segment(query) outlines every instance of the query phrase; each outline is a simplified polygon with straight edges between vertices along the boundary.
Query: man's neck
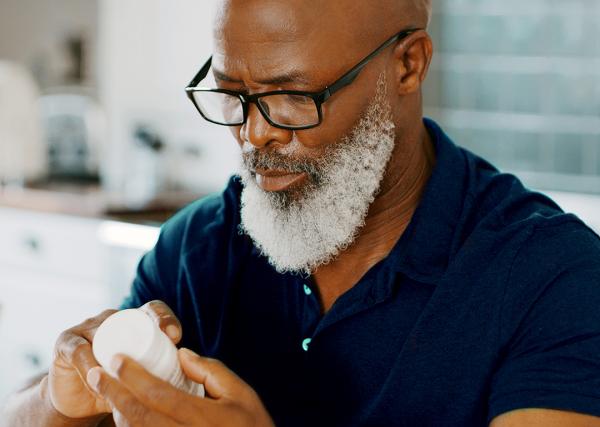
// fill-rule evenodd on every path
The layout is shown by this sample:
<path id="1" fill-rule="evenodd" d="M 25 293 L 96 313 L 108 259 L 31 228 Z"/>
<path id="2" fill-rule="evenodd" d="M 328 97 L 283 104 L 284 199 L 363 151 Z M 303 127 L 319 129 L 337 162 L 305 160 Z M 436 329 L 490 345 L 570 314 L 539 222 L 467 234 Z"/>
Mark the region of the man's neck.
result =
<path id="1" fill-rule="evenodd" d="M 317 269 L 313 275 L 318 288 L 323 312 L 327 312 L 338 297 L 356 284 L 368 270 L 388 255 L 408 226 L 418 205 L 435 163 L 435 151 L 430 136 L 424 126 L 411 144 L 397 144 L 381 187 L 380 192 L 370 208 L 369 213 L 359 235 L 353 244 L 330 263 Z"/>

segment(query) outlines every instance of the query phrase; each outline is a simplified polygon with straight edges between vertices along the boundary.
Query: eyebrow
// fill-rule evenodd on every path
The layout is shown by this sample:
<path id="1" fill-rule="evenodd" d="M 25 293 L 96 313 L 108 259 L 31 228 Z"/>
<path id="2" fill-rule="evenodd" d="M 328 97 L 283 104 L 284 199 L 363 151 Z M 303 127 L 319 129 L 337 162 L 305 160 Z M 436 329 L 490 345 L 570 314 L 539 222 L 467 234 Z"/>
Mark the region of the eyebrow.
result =
<path id="1" fill-rule="evenodd" d="M 307 85 L 311 83 L 311 82 L 308 78 L 298 71 L 290 71 L 279 75 L 264 79 L 255 81 L 260 84 L 271 85 L 291 83 L 302 84 Z M 243 83 L 241 80 L 235 79 L 229 76 L 213 67 L 213 72 L 216 79 L 222 81 L 234 83 Z"/>

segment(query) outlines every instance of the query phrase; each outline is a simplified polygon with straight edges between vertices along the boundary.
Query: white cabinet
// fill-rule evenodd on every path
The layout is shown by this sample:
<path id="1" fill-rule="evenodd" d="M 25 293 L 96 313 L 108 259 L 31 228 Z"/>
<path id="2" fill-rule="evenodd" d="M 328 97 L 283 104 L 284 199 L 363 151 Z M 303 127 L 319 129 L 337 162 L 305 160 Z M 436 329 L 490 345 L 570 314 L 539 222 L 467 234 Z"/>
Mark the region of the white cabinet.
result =
<path id="1" fill-rule="evenodd" d="M 95 219 L 82 218 L 63 215 L 33 212 L 23 210 L 2 208 L 0 212 L 0 265 L 7 265 L 18 266 L 24 270 L 43 272 L 50 274 L 59 274 L 81 279 L 82 283 L 97 283 L 101 281 L 102 269 L 104 252 L 97 238 L 97 231 L 100 221 Z"/>
<path id="2" fill-rule="evenodd" d="M 67 277 L 28 271 L 13 267 L 2 265 L 2 281 L 0 288 L 0 397 L 22 384 L 29 378 L 47 369 L 51 360 L 54 343 L 61 332 L 106 308 L 106 293 L 103 287 L 99 285 L 82 284 L 79 280 Z"/>
<path id="3" fill-rule="evenodd" d="M 0 208 L 0 400 L 29 378 L 48 369 L 54 345 L 59 333 L 108 308 L 115 308 L 128 291 L 139 257 L 153 245 L 158 229 L 110 222 L 100 220 L 6 208 Z M 112 225 L 107 229 L 126 240 L 122 243 L 136 242 L 136 234 L 127 234 L 132 228 L 147 237 L 132 247 L 122 248 L 118 241 L 106 241 L 107 223 Z"/>

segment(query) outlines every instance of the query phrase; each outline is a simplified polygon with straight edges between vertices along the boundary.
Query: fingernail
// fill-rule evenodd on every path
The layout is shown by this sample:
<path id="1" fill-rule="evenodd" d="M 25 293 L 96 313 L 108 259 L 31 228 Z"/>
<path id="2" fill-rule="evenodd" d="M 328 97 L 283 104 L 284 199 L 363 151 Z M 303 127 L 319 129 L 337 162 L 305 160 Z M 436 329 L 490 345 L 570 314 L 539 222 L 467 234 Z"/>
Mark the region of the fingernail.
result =
<path id="1" fill-rule="evenodd" d="M 88 385 L 95 391 L 97 392 L 98 391 L 98 387 L 100 380 L 101 375 L 100 370 L 99 368 L 93 368 L 88 371 L 87 378 Z"/>
<path id="2" fill-rule="evenodd" d="M 172 339 L 177 339 L 179 336 L 179 328 L 173 325 L 169 325 L 168 327 L 167 325 L 166 331 L 167 335 Z"/>

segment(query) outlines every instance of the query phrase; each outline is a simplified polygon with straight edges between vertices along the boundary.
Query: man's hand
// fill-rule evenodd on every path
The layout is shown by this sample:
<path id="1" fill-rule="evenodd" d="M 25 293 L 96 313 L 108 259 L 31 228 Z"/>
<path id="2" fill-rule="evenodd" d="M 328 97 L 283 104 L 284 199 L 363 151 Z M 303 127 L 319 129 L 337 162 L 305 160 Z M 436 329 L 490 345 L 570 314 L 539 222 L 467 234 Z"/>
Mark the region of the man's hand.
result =
<path id="1" fill-rule="evenodd" d="M 62 333 L 56 342 L 53 361 L 48 374 L 48 396 L 53 407 L 60 413 L 69 418 L 86 418 L 105 413 L 112 412 L 109 404 L 89 387 L 86 380 L 89 370 L 99 366 L 92 353 L 92 342 L 97 329 L 104 320 L 117 310 L 106 310 L 98 316 L 88 319 L 82 323 Z M 181 338 L 181 327 L 178 320 L 166 304 L 159 301 L 152 301 L 141 308 L 152 316 L 162 329 L 176 344 Z"/>
<path id="2" fill-rule="evenodd" d="M 126 427 L 142 426 L 146 427 L 195 426 L 231 426 L 274 427 L 273 422 L 254 390 L 219 361 L 201 357 L 186 349 L 180 349 L 179 356 L 183 370 L 187 377 L 196 382 L 204 385 L 206 393 L 205 398 L 190 395 L 153 376 L 133 360 L 121 355 L 116 356 L 111 364 L 110 370 L 114 378 L 101 368 L 95 368 L 89 371 L 87 379 L 91 387 L 106 400 L 112 409 L 115 422 L 118 427 Z"/>

